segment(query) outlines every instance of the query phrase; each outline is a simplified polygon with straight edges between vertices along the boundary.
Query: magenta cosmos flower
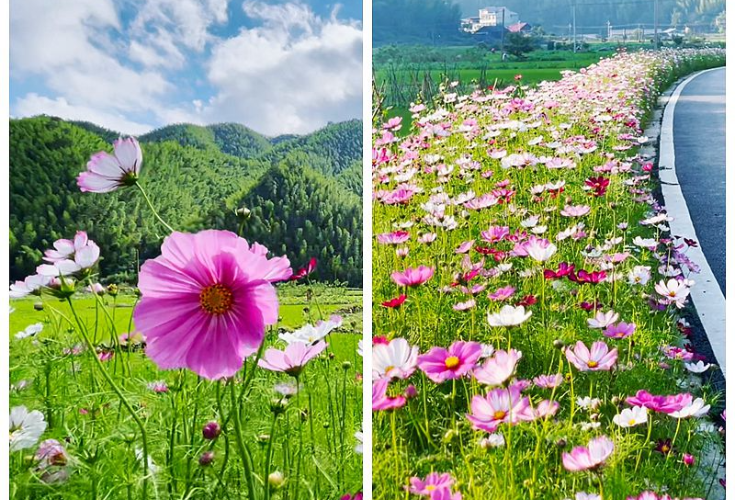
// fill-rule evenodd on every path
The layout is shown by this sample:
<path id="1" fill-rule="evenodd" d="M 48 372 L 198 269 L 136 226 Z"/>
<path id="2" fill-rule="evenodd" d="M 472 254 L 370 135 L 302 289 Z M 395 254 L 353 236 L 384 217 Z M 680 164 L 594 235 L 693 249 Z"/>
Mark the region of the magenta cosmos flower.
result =
<path id="1" fill-rule="evenodd" d="M 692 395 L 688 393 L 682 393 L 674 395 L 654 395 L 644 390 L 639 390 L 636 395 L 626 398 L 626 403 L 633 406 L 641 406 L 656 412 L 670 414 L 681 410 L 692 402 Z"/>
<path id="2" fill-rule="evenodd" d="M 573 349 L 566 349 L 566 356 L 570 363 L 571 363 L 581 371 L 606 371 L 611 369 L 617 360 L 618 354 L 617 348 L 610 350 L 605 342 L 599 341 L 593 343 L 590 350 L 583 342 L 578 341 Z"/>
<path id="3" fill-rule="evenodd" d="M 479 396 L 474 396 L 471 402 L 471 413 L 466 415 L 475 429 L 482 430 L 492 433 L 496 431 L 501 424 L 506 423 L 514 425 L 522 421 L 532 421 L 535 417 L 534 413 L 530 406 L 529 397 L 521 397 L 521 389 L 516 386 L 511 386 L 506 389 L 502 388 L 491 390 L 485 397 Z"/>
<path id="4" fill-rule="evenodd" d="M 423 265 L 416 268 L 408 268 L 404 271 L 397 271 L 392 273 L 391 277 L 397 285 L 402 286 L 411 287 L 420 285 L 431 279 L 434 273 L 434 269 Z"/>
<path id="5" fill-rule="evenodd" d="M 77 184 L 82 192 L 108 193 L 114 191 L 120 187 L 134 185 L 137 181 L 142 163 L 142 152 L 138 141 L 131 137 L 126 139 L 118 139 L 113 144 L 114 152 L 113 156 L 103 150 L 93 155 L 87 165 L 87 171 L 80 173 L 77 179 Z"/>
<path id="6" fill-rule="evenodd" d="M 569 471 L 575 472 L 598 468 L 614 452 L 614 443 L 604 435 L 591 440 L 587 446 L 574 447 L 570 453 L 562 453 L 562 462 L 565 468 Z"/>
<path id="7" fill-rule="evenodd" d="M 403 407 L 406 403 L 406 399 L 403 395 L 393 396 L 388 396 L 387 391 L 389 383 L 389 379 L 381 379 L 374 382 L 372 388 L 372 407 L 373 411 L 393 410 Z"/>
<path id="8" fill-rule="evenodd" d="M 267 259 L 267 248 L 257 244 L 249 245 L 247 241 L 228 231 L 208 230 L 193 234 L 174 232 L 164 240 L 161 256 L 147 261 L 142 267 L 138 284 L 143 297 L 133 313 L 137 329 L 147 338 L 146 354 L 162 369 L 187 368 L 206 378 L 217 379 L 234 375 L 242 366 L 243 360 L 258 349 L 263 340 L 266 326 L 276 324 L 278 317 L 278 299 L 272 283 L 288 279 L 291 275 L 288 258 L 283 257 Z"/>
<path id="9" fill-rule="evenodd" d="M 324 341 L 320 341 L 313 345 L 300 342 L 293 342 L 286 347 L 283 351 L 274 348 L 270 348 L 263 354 L 263 359 L 259 360 L 258 365 L 262 368 L 273 371 L 283 372 L 295 377 L 298 377 L 305 365 L 312 359 L 319 355 L 328 346 Z"/>
<path id="10" fill-rule="evenodd" d="M 441 489 L 449 489 L 455 483 L 450 473 L 444 473 L 440 474 L 436 472 L 432 472 L 423 479 L 415 476 L 410 479 L 409 492 L 416 495 L 428 496 L 434 491 Z"/>
<path id="11" fill-rule="evenodd" d="M 457 341 L 452 344 L 447 350 L 441 347 L 434 347 L 427 353 L 418 357 L 418 366 L 434 383 L 440 383 L 446 380 L 459 378 L 470 372 L 482 354 L 482 347 L 477 342 L 471 342 Z"/>

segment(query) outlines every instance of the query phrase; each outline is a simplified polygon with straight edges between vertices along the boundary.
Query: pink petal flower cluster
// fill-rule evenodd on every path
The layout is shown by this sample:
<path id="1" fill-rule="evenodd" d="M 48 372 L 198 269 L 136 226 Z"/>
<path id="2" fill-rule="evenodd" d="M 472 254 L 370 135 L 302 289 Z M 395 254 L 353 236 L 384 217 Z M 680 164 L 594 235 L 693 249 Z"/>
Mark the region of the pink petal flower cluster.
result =
<path id="1" fill-rule="evenodd" d="M 670 414 L 681 410 L 691 404 L 693 399 L 692 395 L 688 393 L 682 393 L 674 395 L 654 395 L 644 390 L 639 390 L 636 395 L 626 398 L 626 403 L 632 406 L 642 406 L 656 412 Z"/>
<path id="2" fill-rule="evenodd" d="M 573 349 L 567 348 L 565 354 L 570 363 L 581 371 L 606 371 L 611 369 L 615 364 L 617 360 L 618 354 L 617 348 L 610 350 L 605 342 L 599 341 L 593 343 L 590 350 L 583 342 L 579 341 L 575 344 Z"/>
<path id="3" fill-rule="evenodd" d="M 426 282 L 433 277 L 434 272 L 434 268 L 421 265 L 417 268 L 410 268 L 410 267 L 403 271 L 392 272 L 391 277 L 397 285 L 407 287 L 413 287 L 418 286 Z"/>
<path id="4" fill-rule="evenodd" d="M 518 386 L 511 386 L 507 388 L 499 388 L 489 391 L 486 396 L 473 396 L 471 403 L 471 413 L 466 415 L 475 429 L 482 430 L 492 433 L 496 431 L 500 425 L 506 423 L 512 425 L 516 425 L 521 422 L 534 420 L 536 416 L 530 406 L 530 401 L 528 397 L 522 397 L 521 390 Z"/>

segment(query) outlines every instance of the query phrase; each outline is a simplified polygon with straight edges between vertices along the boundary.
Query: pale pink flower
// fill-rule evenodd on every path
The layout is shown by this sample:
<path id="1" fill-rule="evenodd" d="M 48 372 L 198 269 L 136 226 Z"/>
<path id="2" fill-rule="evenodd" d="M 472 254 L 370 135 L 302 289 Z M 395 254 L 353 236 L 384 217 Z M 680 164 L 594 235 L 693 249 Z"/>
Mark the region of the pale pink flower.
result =
<path id="1" fill-rule="evenodd" d="M 372 388 L 372 407 L 373 411 L 380 411 L 398 409 L 406 404 L 406 398 L 400 395 L 392 397 L 387 395 L 387 390 L 389 383 L 389 379 L 381 379 L 374 382 Z"/>
<path id="2" fill-rule="evenodd" d="M 585 205 L 578 205 L 574 206 L 568 205 L 559 213 L 563 216 L 570 217 L 579 217 L 587 215 L 591 210 L 589 206 Z"/>
<path id="3" fill-rule="evenodd" d="M 486 385 L 493 386 L 501 385 L 509 379 L 515 371 L 517 363 L 522 357 L 522 353 L 514 349 L 508 351 L 502 350 L 495 351 L 494 355 L 486 360 L 482 366 L 474 370 L 473 374 L 479 383 Z"/>
<path id="4" fill-rule="evenodd" d="M 94 154 L 87 164 L 87 171 L 80 173 L 77 179 L 77 183 L 81 191 L 85 192 L 106 193 L 114 191 L 120 187 L 134 185 L 137 181 L 142 163 L 142 152 L 138 141 L 131 137 L 126 139 L 118 139 L 113 144 L 114 152 L 113 156 L 104 151 Z"/>
<path id="5" fill-rule="evenodd" d="M 298 377 L 306 364 L 317 356 L 326 349 L 327 345 L 325 341 L 320 341 L 315 344 L 311 345 L 300 342 L 289 343 L 283 351 L 278 349 L 272 348 L 267 349 L 263 355 L 263 358 L 258 361 L 258 366 L 271 371 L 283 372 L 295 377 Z"/>
<path id="6" fill-rule="evenodd" d="M 618 353 L 617 348 L 610 350 L 605 342 L 599 341 L 593 343 L 590 350 L 583 342 L 578 341 L 573 349 L 567 348 L 565 352 L 566 356 L 570 363 L 576 367 L 581 371 L 606 371 L 612 368 L 617 360 Z"/>
<path id="7" fill-rule="evenodd" d="M 614 450 L 614 443 L 604 435 L 591 440 L 587 446 L 576 447 L 572 449 L 571 453 L 562 453 L 562 463 L 567 470 L 574 472 L 595 469 L 601 466 L 612 454 Z"/>
<path id="8" fill-rule="evenodd" d="M 410 346 L 407 340 L 403 338 L 396 338 L 387 343 L 373 344 L 372 353 L 373 379 L 378 379 L 385 378 L 390 379 L 394 378 L 407 379 L 413 374 L 417 366 L 418 356 L 418 347 L 414 346 Z"/>
<path id="9" fill-rule="evenodd" d="M 530 406 L 529 397 L 521 397 L 520 389 L 514 386 L 493 389 L 485 396 L 473 396 L 471 403 L 471 413 L 466 415 L 475 429 L 482 430 L 492 433 L 496 431 L 501 424 L 505 423 L 515 425 L 523 421 L 531 421 L 535 419 L 534 413 Z"/>

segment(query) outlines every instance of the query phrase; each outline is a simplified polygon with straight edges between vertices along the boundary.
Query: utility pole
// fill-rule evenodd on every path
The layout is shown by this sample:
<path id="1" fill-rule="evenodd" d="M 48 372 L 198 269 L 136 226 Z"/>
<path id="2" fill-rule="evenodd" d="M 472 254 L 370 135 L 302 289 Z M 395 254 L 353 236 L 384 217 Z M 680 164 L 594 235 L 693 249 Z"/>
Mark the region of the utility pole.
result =
<path id="1" fill-rule="evenodd" d="M 501 34 L 501 51 L 504 55 L 505 51 L 504 41 L 505 35 L 505 12 L 506 8 L 502 6 L 501 15 L 501 23 L 502 27 Z"/>
<path id="2" fill-rule="evenodd" d="M 654 46 L 655 50 L 659 50 L 659 39 L 658 35 L 659 15 L 659 0 L 654 0 Z"/>
<path id="3" fill-rule="evenodd" d="M 609 41 L 611 37 L 611 24 L 609 20 L 607 22 L 607 40 Z"/>
<path id="4" fill-rule="evenodd" d="M 573 36 L 573 52 L 576 53 L 577 49 L 577 45 L 576 22 L 576 14 L 577 0 L 573 0 L 572 14 Z"/>

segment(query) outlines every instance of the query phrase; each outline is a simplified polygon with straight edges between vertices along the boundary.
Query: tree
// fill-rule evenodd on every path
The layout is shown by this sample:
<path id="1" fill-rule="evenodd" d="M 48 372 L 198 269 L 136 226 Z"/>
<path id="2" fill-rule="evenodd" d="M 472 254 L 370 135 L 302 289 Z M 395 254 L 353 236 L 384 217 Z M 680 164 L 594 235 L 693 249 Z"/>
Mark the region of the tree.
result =
<path id="1" fill-rule="evenodd" d="M 530 36 L 525 35 L 521 33 L 509 33 L 505 39 L 505 51 L 519 59 L 525 59 L 525 54 L 531 52 L 535 49 L 534 39 Z"/>

